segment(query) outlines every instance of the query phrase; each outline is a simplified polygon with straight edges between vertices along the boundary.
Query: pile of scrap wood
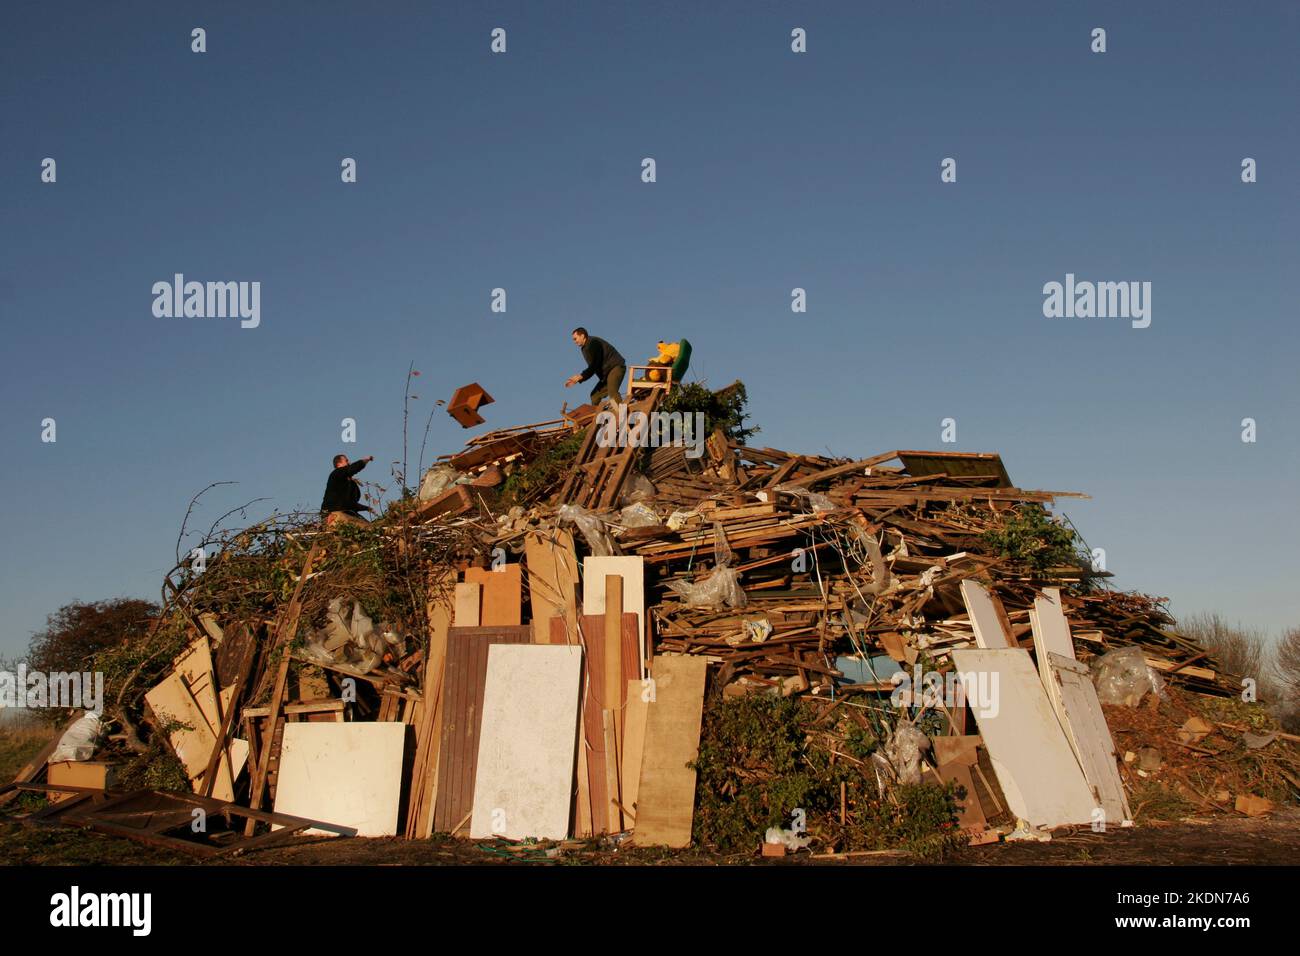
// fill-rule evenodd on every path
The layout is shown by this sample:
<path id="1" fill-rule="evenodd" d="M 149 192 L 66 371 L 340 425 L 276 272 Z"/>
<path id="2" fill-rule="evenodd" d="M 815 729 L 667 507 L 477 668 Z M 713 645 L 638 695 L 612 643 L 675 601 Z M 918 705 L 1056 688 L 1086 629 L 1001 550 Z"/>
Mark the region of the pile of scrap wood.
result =
<path id="1" fill-rule="evenodd" d="M 1209 653 L 1177 633 L 1158 600 L 1111 590 L 1045 507 L 1070 492 L 1017 489 L 998 455 L 902 450 L 846 460 L 745 446 L 717 427 L 702 442 L 647 447 L 604 440 L 595 409 L 584 407 L 550 422 L 491 431 L 437 462 L 412 494 L 365 528 L 270 522 L 226 536 L 202 574 L 177 564 L 153 639 L 170 641 L 169 663 L 144 686 L 120 687 L 109 713 L 127 740 L 166 739 L 194 793 L 159 816 L 174 821 L 196 800 L 227 817 L 239 805 L 245 841 L 283 817 L 291 831 L 559 839 L 628 833 L 637 845 L 687 846 L 692 840 L 695 772 L 705 694 L 801 696 L 825 712 L 855 701 L 885 716 L 879 758 L 862 764 L 863 781 L 882 791 L 901 782 L 955 782 L 964 796 L 960 823 L 973 840 L 1133 818 L 1091 665 L 1127 648 L 1154 693 L 1171 684 L 1185 694 L 1227 698 L 1240 690 Z M 1026 552 L 1004 531 L 1015 522 L 1047 532 Z M 107 788 L 64 823 L 122 796 Z M 654 413 L 665 394 L 657 389 L 627 411 Z"/>

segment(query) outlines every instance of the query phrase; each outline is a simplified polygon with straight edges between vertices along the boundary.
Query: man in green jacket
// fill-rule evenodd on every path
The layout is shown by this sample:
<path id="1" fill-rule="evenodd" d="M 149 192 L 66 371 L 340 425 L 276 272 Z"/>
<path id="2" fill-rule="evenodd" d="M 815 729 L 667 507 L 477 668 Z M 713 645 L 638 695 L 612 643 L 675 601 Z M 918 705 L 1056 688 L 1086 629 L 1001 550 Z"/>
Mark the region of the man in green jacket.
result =
<path id="1" fill-rule="evenodd" d="M 591 403 L 599 406 L 607 398 L 613 406 L 622 402 L 621 388 L 626 371 L 625 359 L 612 345 L 602 338 L 590 336 L 585 328 L 579 327 L 572 331 L 572 339 L 579 347 L 587 364 L 583 371 L 570 377 L 565 383 L 566 388 L 595 376 L 599 380 L 591 392 Z"/>

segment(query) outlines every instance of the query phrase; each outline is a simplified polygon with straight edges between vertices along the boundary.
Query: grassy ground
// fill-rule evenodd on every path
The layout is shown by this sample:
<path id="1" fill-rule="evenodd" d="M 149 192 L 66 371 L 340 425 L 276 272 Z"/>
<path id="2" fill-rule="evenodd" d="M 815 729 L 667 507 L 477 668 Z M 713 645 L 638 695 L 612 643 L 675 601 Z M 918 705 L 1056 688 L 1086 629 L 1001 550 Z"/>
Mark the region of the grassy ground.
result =
<path id="1" fill-rule="evenodd" d="M 42 725 L 8 727 L 0 732 L 0 782 L 9 782 L 18 772 L 53 736 L 54 730 Z"/>
<path id="2" fill-rule="evenodd" d="M 1106 834 L 1058 832 L 1051 842 L 1006 844 L 962 849 L 939 865 L 1165 865 L 1178 864 L 1291 865 L 1300 853 L 1300 811 L 1290 810 L 1267 818 L 1215 817 L 1113 830 Z M 921 862 L 904 854 L 851 856 L 840 859 L 815 859 L 806 852 L 783 859 L 762 859 L 755 853 L 726 855 L 697 850 L 672 851 L 654 848 L 613 848 L 587 844 L 569 844 L 556 855 L 547 857 L 546 846 L 515 846 L 487 841 L 472 842 L 437 836 L 424 842 L 395 839 L 310 839 L 291 845 L 213 862 L 242 865 L 735 865 L 915 865 Z M 0 863 L 12 865 L 195 865 L 193 858 L 151 848 L 123 839 L 61 827 L 27 826 L 11 816 L 0 818 Z"/>

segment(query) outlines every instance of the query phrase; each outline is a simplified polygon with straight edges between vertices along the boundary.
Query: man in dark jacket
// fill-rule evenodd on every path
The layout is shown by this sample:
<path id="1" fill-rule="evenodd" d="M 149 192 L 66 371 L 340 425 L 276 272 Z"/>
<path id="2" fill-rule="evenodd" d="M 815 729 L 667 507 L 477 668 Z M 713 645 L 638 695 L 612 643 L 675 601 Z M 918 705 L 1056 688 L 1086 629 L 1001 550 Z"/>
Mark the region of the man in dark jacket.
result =
<path id="1" fill-rule="evenodd" d="M 346 455 L 339 454 L 333 460 L 334 467 L 329 477 L 320 510 L 328 515 L 335 512 L 340 512 L 360 519 L 360 511 L 370 511 L 369 507 L 361 504 L 361 487 L 353 476 L 360 472 L 374 456 L 368 456 L 351 464 Z"/>
<path id="2" fill-rule="evenodd" d="M 572 332 L 573 341 L 580 347 L 587 366 L 582 372 L 572 376 L 565 383 L 566 388 L 595 376 L 599 379 L 591 393 L 591 404 L 600 405 L 607 397 L 614 406 L 622 402 L 621 389 L 626 370 L 625 359 L 610 343 L 598 337 L 589 336 L 585 328 L 579 327 Z"/>

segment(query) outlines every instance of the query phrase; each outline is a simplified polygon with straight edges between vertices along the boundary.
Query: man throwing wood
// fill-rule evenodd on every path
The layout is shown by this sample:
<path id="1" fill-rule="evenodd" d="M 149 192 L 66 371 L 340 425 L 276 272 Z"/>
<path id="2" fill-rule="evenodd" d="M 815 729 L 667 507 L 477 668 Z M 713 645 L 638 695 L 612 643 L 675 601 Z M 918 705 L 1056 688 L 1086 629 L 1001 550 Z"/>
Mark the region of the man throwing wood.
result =
<path id="1" fill-rule="evenodd" d="M 614 406 L 622 402 L 621 389 L 626 370 L 625 359 L 612 345 L 602 338 L 590 336 L 585 328 L 580 327 L 573 330 L 572 337 L 581 350 L 587 365 L 583 372 L 571 376 L 565 383 L 566 388 L 594 377 L 598 377 L 598 382 L 591 392 L 591 404 L 600 405 L 607 399 Z"/>
<path id="2" fill-rule="evenodd" d="M 361 504 L 361 487 L 354 477 L 358 473 L 372 460 L 374 456 L 368 456 L 351 464 L 347 456 L 340 454 L 333 459 L 333 469 L 329 476 L 321 507 L 322 512 L 326 514 L 326 525 L 330 526 L 340 520 L 363 521 L 359 512 L 372 510 L 367 506 Z M 347 518 L 335 517 L 346 514 Z"/>

